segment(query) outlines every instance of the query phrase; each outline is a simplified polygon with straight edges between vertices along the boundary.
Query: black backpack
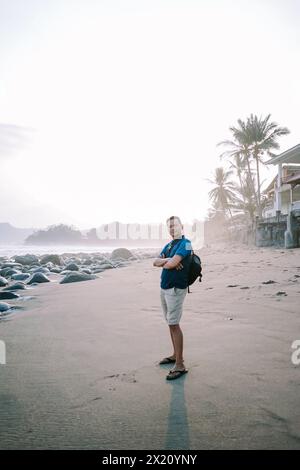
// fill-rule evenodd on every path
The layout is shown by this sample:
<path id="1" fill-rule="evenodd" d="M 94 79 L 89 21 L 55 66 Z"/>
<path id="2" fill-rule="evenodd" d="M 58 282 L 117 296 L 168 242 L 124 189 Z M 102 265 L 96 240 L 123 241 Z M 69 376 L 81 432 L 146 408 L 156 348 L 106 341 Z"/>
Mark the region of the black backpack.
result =
<path id="1" fill-rule="evenodd" d="M 190 257 L 189 265 L 188 270 L 188 293 L 190 293 L 189 286 L 195 282 L 198 277 L 199 277 L 199 282 L 203 281 L 202 280 L 202 269 L 201 260 L 199 256 L 195 254 L 193 250 L 192 251 Z M 176 244 L 182 240 L 180 239 L 181 240 L 176 239 L 174 244 L 174 239 L 169 245 L 167 251 L 169 256 L 173 248 Z"/>
<path id="2" fill-rule="evenodd" d="M 202 280 L 202 266 L 200 257 L 194 253 L 193 249 L 192 252 L 190 256 L 190 261 L 188 271 L 188 293 L 190 293 L 189 286 L 195 282 L 198 277 L 199 277 L 199 282 L 203 281 Z"/>

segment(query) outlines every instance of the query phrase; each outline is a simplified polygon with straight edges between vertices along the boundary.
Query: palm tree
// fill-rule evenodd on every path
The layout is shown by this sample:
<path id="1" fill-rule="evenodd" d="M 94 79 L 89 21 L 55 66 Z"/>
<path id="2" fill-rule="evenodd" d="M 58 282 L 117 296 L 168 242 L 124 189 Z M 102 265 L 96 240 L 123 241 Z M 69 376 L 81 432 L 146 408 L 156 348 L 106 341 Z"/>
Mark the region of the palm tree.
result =
<path id="1" fill-rule="evenodd" d="M 288 128 L 278 126 L 278 124 L 274 122 L 270 122 L 271 115 L 269 113 L 264 120 L 261 116 L 259 119 L 256 115 L 251 114 L 247 120 L 246 131 L 247 140 L 251 143 L 251 152 L 256 164 L 257 183 L 258 201 L 258 217 L 262 217 L 261 191 L 260 176 L 260 171 L 259 164 L 264 163 L 262 158 L 266 154 L 271 157 L 275 156 L 272 150 L 278 150 L 280 147 L 277 141 L 278 137 L 289 134 L 290 132 Z"/>
<path id="2" fill-rule="evenodd" d="M 238 213 L 242 213 L 248 216 L 247 221 L 251 220 L 252 229 L 254 226 L 256 206 L 255 194 L 253 193 L 251 185 L 249 181 L 249 176 L 246 172 L 245 178 L 244 176 L 241 186 L 235 185 L 235 196 L 234 200 L 232 204 L 232 210 Z"/>
<path id="3" fill-rule="evenodd" d="M 216 146 L 220 146 L 220 145 L 229 147 L 229 150 L 227 150 L 220 155 L 221 160 L 224 157 L 229 158 L 232 165 L 232 159 L 236 161 L 239 159 L 242 166 L 246 166 L 248 174 L 248 183 L 250 183 L 252 191 L 255 196 L 257 205 L 258 203 L 254 181 L 253 176 L 253 171 L 251 167 L 251 151 L 250 153 L 251 142 L 249 141 L 249 137 L 247 133 L 247 126 L 245 122 L 238 118 L 238 123 L 237 128 L 233 126 L 229 128 L 233 135 L 233 140 L 227 140 L 219 142 Z"/>
<path id="4" fill-rule="evenodd" d="M 233 171 L 224 171 L 223 167 L 219 167 L 215 169 L 214 179 L 212 180 L 208 179 L 208 181 L 214 185 L 214 188 L 209 191 L 209 199 L 211 200 L 215 210 L 220 210 L 226 215 L 227 210 L 232 218 L 232 215 L 230 205 L 234 200 L 234 183 L 230 182 L 228 178 L 232 175 Z"/>
<path id="5" fill-rule="evenodd" d="M 270 114 L 265 118 L 259 118 L 255 115 L 251 114 L 245 122 L 238 118 L 238 127 L 230 127 L 233 137 L 232 141 L 228 140 L 221 142 L 217 145 L 223 145 L 230 146 L 229 150 L 220 155 L 220 159 L 224 156 L 231 158 L 235 158 L 237 154 L 241 154 L 245 158 L 248 174 L 248 181 L 255 196 L 256 207 L 259 217 L 262 217 L 261 185 L 260 178 L 260 163 L 264 163 L 262 157 L 266 154 L 272 157 L 273 155 L 272 150 L 276 150 L 280 148 L 277 141 L 278 137 L 288 134 L 290 131 L 285 127 L 280 127 L 274 122 L 270 122 Z M 253 177 L 252 175 L 253 171 L 251 167 L 252 160 L 254 160 L 256 167 L 257 191 L 256 191 Z"/>
<path id="6" fill-rule="evenodd" d="M 241 154 L 237 153 L 230 162 L 230 168 L 233 168 L 236 172 L 239 180 L 241 191 L 242 189 L 241 194 L 244 199 L 244 193 L 243 188 L 244 190 L 244 184 L 243 175 L 245 171 L 245 159 Z"/>

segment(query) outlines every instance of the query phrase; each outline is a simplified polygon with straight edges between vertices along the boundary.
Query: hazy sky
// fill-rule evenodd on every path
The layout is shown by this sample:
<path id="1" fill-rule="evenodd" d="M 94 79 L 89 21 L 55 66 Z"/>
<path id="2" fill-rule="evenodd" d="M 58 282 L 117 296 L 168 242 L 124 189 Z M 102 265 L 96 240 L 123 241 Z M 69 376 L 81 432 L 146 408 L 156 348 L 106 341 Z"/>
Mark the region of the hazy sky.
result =
<path id="1" fill-rule="evenodd" d="M 177 213 L 186 223 L 207 214 L 209 184 L 205 181 L 219 164 L 217 142 L 231 137 L 228 129 L 239 117 L 245 119 L 251 112 L 260 115 L 272 114 L 272 119 L 290 128 L 291 134 L 281 139 L 281 151 L 300 142 L 300 27 L 299 0 L 68 0 L 0 0 L 0 222 L 9 222 L 20 227 L 40 227 L 62 222 L 75 224 L 79 229 L 117 220 L 124 222 L 159 222 Z M 269 179 L 275 173 L 273 167 L 265 176 Z"/>

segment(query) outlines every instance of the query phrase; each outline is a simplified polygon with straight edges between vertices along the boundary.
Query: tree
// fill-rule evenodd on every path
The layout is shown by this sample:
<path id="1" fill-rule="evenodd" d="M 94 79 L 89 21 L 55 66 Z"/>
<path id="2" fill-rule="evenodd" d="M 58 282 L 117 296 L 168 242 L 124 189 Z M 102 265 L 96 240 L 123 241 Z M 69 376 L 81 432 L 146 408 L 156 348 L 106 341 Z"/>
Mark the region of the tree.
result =
<path id="1" fill-rule="evenodd" d="M 255 161 L 256 165 L 258 199 L 258 213 L 259 217 L 262 217 L 262 207 L 260 181 L 260 169 L 259 164 L 263 163 L 263 158 L 266 154 L 271 157 L 275 156 L 272 150 L 278 150 L 280 147 L 277 141 L 278 137 L 289 134 L 290 132 L 288 128 L 278 126 L 278 124 L 274 122 L 270 122 L 271 115 L 269 113 L 266 118 L 258 117 L 251 114 L 247 121 L 246 131 L 247 137 L 251 145 L 251 152 Z"/>
<path id="2" fill-rule="evenodd" d="M 229 179 L 229 178 L 233 172 L 231 171 L 226 171 L 221 167 L 215 169 L 214 179 L 212 180 L 208 179 L 208 181 L 214 185 L 214 188 L 209 191 L 209 198 L 212 202 L 213 206 L 216 210 L 221 210 L 226 216 L 226 211 L 230 212 L 230 216 L 232 216 L 230 205 L 234 200 L 234 185 Z"/>
<path id="3" fill-rule="evenodd" d="M 217 145 L 229 146 L 231 148 L 221 154 L 219 158 L 228 157 L 232 164 L 232 159 L 241 158 L 241 162 L 245 161 L 248 175 L 246 183 L 250 185 L 255 198 L 256 206 L 256 210 L 259 216 L 262 217 L 261 185 L 260 178 L 260 164 L 263 163 L 263 158 L 266 154 L 271 157 L 275 155 L 271 151 L 280 148 L 277 141 L 278 137 L 288 134 L 290 131 L 285 127 L 280 127 L 274 122 L 270 122 L 270 113 L 264 118 L 251 114 L 244 123 L 240 118 L 237 122 L 237 127 L 233 126 L 229 128 L 233 136 L 233 140 L 224 140 Z M 256 181 L 257 190 L 256 190 L 253 177 L 253 171 L 251 167 L 252 160 L 256 166 Z"/>
<path id="4" fill-rule="evenodd" d="M 251 187 L 251 186 L 247 172 L 242 181 L 242 186 L 235 185 L 235 196 L 234 200 L 232 204 L 232 208 L 233 212 L 241 213 L 248 218 L 247 219 L 251 221 L 252 228 L 254 227 L 256 204 L 255 196 Z"/>
<path id="5" fill-rule="evenodd" d="M 247 182 L 251 185 L 251 189 L 255 197 L 257 206 L 258 206 L 257 196 L 253 176 L 253 171 L 251 167 L 251 152 L 250 150 L 251 144 L 248 139 L 246 123 L 240 119 L 236 122 L 238 123 L 237 127 L 233 126 L 229 128 L 233 135 L 233 140 L 228 140 L 222 141 L 216 145 L 221 145 L 225 146 L 230 147 L 228 151 L 223 152 L 220 156 L 221 160 L 224 157 L 228 158 L 232 165 L 232 159 L 234 160 L 239 159 L 242 165 L 245 165 L 248 175 Z"/>

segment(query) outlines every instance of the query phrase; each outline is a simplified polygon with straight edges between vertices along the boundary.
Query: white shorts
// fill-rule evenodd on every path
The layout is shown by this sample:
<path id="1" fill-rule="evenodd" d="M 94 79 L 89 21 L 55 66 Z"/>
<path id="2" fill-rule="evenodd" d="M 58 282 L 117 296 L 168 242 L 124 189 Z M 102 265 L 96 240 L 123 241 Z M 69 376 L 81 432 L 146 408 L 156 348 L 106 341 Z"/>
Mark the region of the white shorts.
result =
<path id="1" fill-rule="evenodd" d="M 168 325 L 172 325 L 179 324 L 180 318 L 181 320 L 182 312 L 183 302 L 187 293 L 188 288 L 181 289 L 181 288 L 174 287 L 167 289 L 160 289 L 160 293 L 161 303 L 163 311 L 164 317 Z"/>

